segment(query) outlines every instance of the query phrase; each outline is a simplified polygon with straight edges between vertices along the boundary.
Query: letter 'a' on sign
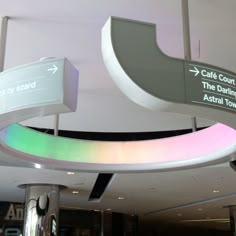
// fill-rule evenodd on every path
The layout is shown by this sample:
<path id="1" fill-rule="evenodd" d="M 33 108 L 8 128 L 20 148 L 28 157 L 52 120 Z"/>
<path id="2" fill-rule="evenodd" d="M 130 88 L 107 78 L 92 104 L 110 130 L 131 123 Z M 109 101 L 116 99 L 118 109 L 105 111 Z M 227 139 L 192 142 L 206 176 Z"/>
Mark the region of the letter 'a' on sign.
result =
<path id="1" fill-rule="evenodd" d="M 122 91 L 133 101 L 145 107 L 156 110 L 171 112 L 206 118 L 220 122 L 236 128 L 236 121 L 235 117 L 236 107 L 236 74 L 232 72 L 211 65 L 169 57 L 162 52 L 157 43 L 156 34 L 156 28 L 154 24 L 119 18 L 111 17 L 104 26 L 102 32 L 102 51 L 105 65 L 111 77 Z"/>

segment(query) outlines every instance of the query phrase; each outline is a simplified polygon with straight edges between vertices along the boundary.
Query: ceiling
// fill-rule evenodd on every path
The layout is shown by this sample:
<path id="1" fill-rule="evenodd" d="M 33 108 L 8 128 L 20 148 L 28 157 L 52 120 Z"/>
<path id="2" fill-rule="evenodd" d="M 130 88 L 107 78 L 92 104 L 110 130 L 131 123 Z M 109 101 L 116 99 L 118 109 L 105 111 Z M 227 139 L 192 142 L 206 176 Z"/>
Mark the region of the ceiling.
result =
<path id="1" fill-rule="evenodd" d="M 84 173 L 78 172 L 73 175 L 68 175 L 67 172 L 41 169 L 35 169 L 19 167 L 8 167 L 0 166 L 1 180 L 1 201 L 24 202 L 24 190 L 17 186 L 27 183 L 47 183 L 63 185 L 69 187 L 61 192 L 61 207 L 84 209 L 104 210 L 111 209 L 116 212 L 121 212 L 133 215 L 138 215 L 141 219 L 150 221 L 156 220 L 171 223 L 176 223 L 198 226 L 206 226 L 221 229 L 228 229 L 228 222 L 229 218 L 227 206 L 236 204 L 236 187 L 234 183 L 236 180 L 236 173 L 226 164 L 218 166 L 179 171 L 152 173 L 116 174 L 100 201 L 88 201 L 88 199 L 97 177 L 97 173 Z M 79 191 L 79 194 L 73 194 L 72 191 Z M 119 201 L 118 197 L 124 197 L 125 199 Z M 208 219 L 210 224 L 205 224 Z M 195 222 L 190 221 L 200 220 Z"/>
<path id="2" fill-rule="evenodd" d="M 115 0 L 85 1 L 71 0 L 31 1 L 33 0 L 10 1 L 0 0 L 0 16 L 10 16 L 9 22 L 5 63 L 5 69 L 36 61 L 43 57 L 66 57 L 76 66 L 80 73 L 79 84 L 78 105 L 76 113 L 60 115 L 59 128 L 64 130 L 102 132 L 134 132 L 171 130 L 191 128 L 191 121 L 190 117 L 178 114 L 171 114 L 148 110 L 137 105 L 131 101 L 121 93 L 110 78 L 102 60 L 101 47 L 101 30 L 109 16 L 116 16 L 155 23 L 157 27 L 157 37 L 160 48 L 167 54 L 174 57 L 183 58 L 183 44 L 181 14 L 181 0 L 168 1 L 162 0 Z M 221 208 L 226 205 L 236 204 L 235 195 L 230 195 L 236 192 L 235 182 L 236 176 L 233 170 L 226 164 L 220 166 L 174 172 L 128 174 L 117 174 L 106 191 L 100 203 L 88 202 L 87 199 L 96 180 L 97 173 L 78 173 L 68 176 L 66 172 L 21 168 L 16 171 L 14 167 L 0 167 L 0 183 L 1 193 L 0 200 L 17 201 L 23 201 L 24 191 L 16 187 L 21 184 L 41 182 L 48 183 L 59 183 L 70 187 L 61 194 L 61 206 L 104 210 L 111 207 L 114 211 L 137 214 L 146 219 L 151 219 L 167 221 L 176 221 L 215 218 L 228 218 L 227 209 Z M 217 0 L 189 0 L 192 55 L 192 59 L 222 67 L 235 72 L 236 46 L 235 48 L 236 35 L 235 14 L 236 4 L 234 0 L 223 1 Z M 53 128 L 54 116 L 37 118 L 23 122 L 24 125 L 46 128 Z M 197 118 L 197 127 L 207 126 L 215 122 Z M 219 197 L 226 196 L 211 202 L 200 203 L 194 206 L 183 206 L 196 202 Z M 206 224 L 210 227 L 228 228 L 228 223 Z M 3 159 L 9 157 L 1 153 L 2 165 L 10 165 Z M 77 188 L 80 192 L 77 196 L 71 192 Z M 118 196 L 124 196 L 125 200 L 118 200 Z M 180 205 L 180 209 L 171 209 Z M 219 189 L 219 193 L 212 192 Z M 145 214 L 153 211 L 157 213 Z M 159 212 L 164 209 L 170 209 Z"/>

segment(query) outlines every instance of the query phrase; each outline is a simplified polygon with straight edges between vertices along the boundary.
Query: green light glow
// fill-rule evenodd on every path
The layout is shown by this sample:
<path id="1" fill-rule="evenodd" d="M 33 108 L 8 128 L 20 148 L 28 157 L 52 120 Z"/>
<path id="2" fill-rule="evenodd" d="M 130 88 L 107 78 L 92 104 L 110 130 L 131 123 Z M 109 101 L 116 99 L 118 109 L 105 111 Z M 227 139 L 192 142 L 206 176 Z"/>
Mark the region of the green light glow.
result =
<path id="1" fill-rule="evenodd" d="M 23 127 L 19 125 L 15 124 L 16 125 L 9 126 L 6 133 L 5 140 L 6 145 L 10 146 L 11 148 L 27 154 L 39 157 L 50 158 L 57 160 L 63 161 L 80 162 L 90 162 L 91 157 L 91 153 L 89 148 L 90 144 L 86 141 L 80 141 L 72 139 L 62 138 L 57 137 L 40 133 L 30 129 Z M 77 149 L 81 151 L 79 153 L 75 153 Z M 15 137 L 13 139 L 9 137 Z M 86 156 L 84 155 L 86 150 Z"/>

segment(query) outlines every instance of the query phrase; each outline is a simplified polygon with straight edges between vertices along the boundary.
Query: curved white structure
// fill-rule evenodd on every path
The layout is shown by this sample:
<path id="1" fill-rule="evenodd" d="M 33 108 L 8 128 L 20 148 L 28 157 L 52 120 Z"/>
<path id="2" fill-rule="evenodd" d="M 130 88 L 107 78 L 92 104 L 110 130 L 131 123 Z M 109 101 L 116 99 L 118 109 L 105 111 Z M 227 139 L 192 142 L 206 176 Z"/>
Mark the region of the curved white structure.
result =
<path id="1" fill-rule="evenodd" d="M 78 74 L 75 68 L 65 59 L 55 59 L 31 64 L 8 71 L 2 73 L 0 96 L 5 99 L 0 100 L 0 143 L 0 150 L 15 158 L 23 160 L 26 165 L 31 166 L 35 163 L 39 164 L 43 167 L 56 169 L 98 172 L 133 172 L 178 169 L 201 166 L 223 162 L 233 159 L 236 151 L 236 133 L 234 129 L 221 124 L 194 133 L 163 139 L 143 141 L 123 142 L 109 142 L 78 140 L 52 136 L 29 129 L 14 123 L 36 116 L 72 111 L 76 110 L 77 92 L 77 80 Z M 181 86 L 185 83 L 180 75 L 185 72 L 186 66 L 181 60 L 177 60 L 177 65 L 174 65 L 175 71 L 180 76 L 175 87 L 173 84 L 173 91 L 170 98 L 165 94 L 165 90 L 161 88 L 155 93 L 155 86 L 149 91 L 132 80 L 134 75 L 131 70 L 127 73 L 127 69 L 134 69 L 143 75 L 158 70 L 154 62 L 150 68 L 138 63 L 144 59 L 137 58 L 133 61 L 129 60 L 127 65 L 122 62 L 122 58 L 126 58 L 122 53 L 126 50 L 130 56 L 140 52 L 134 50 L 133 46 L 127 45 L 122 51 L 125 41 L 121 37 L 130 37 L 136 33 L 141 24 L 145 29 L 147 24 L 119 19 L 110 19 L 103 31 L 102 47 L 105 63 L 111 75 L 126 94 L 137 102 L 149 107 L 171 111 L 179 111 L 186 108 L 186 114 L 191 110 L 197 114 L 206 112 L 205 117 L 211 117 L 214 113 L 218 120 L 229 124 L 234 114 L 229 112 L 227 118 L 223 120 L 226 113 L 224 107 L 220 111 L 210 107 L 201 107 L 183 103 L 181 99 L 185 99 Z M 163 63 L 161 68 L 163 77 L 172 64 Z M 145 56 L 145 40 L 143 38 L 140 44 L 141 55 Z M 118 21 L 119 28 L 113 28 L 113 22 Z M 179 99 L 176 104 L 170 101 L 175 98 Z M 123 29 L 132 34 L 124 34 Z M 134 23 L 138 28 L 133 30 Z M 151 27 L 153 33 L 153 25 L 147 25 Z M 154 53 L 150 49 L 147 53 Z M 161 92 L 160 98 L 156 95 Z M 167 62 L 165 57 L 162 62 Z M 145 79 L 145 75 L 140 77 Z"/>

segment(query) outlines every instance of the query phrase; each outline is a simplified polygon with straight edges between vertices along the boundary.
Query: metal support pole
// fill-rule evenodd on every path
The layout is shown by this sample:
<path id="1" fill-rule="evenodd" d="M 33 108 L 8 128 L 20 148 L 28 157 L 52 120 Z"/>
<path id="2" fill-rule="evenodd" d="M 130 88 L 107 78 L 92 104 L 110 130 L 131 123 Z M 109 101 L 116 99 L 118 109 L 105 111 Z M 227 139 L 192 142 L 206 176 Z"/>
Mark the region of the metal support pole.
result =
<path id="1" fill-rule="evenodd" d="M 4 67 L 5 55 L 6 43 L 7 33 L 8 17 L 0 17 L 0 72 L 2 72 Z"/>
<path id="2" fill-rule="evenodd" d="M 189 17 L 189 13 L 188 0 L 182 0 L 182 15 L 183 33 L 184 49 L 185 59 L 187 60 L 191 60 L 191 45 L 190 32 Z"/>
<path id="3" fill-rule="evenodd" d="M 59 114 L 57 114 L 55 115 L 54 124 L 54 136 L 58 136 L 59 124 Z"/>
<path id="4" fill-rule="evenodd" d="M 183 32 L 184 50 L 185 61 L 186 60 L 191 60 L 191 43 L 190 34 L 189 17 L 189 13 L 188 0 L 182 0 L 182 14 Z M 196 117 L 191 117 L 192 125 L 192 130 L 194 133 L 197 129 L 197 124 Z"/>
<path id="5" fill-rule="evenodd" d="M 56 114 L 54 118 L 54 136 L 58 136 L 59 126 L 59 114 Z M 49 59 L 54 59 L 54 57 L 43 57 L 39 59 L 41 60 L 39 61 L 51 60 Z"/>
<path id="6" fill-rule="evenodd" d="M 192 127 L 192 132 L 196 132 L 197 130 L 197 122 L 196 117 L 191 117 Z"/>

